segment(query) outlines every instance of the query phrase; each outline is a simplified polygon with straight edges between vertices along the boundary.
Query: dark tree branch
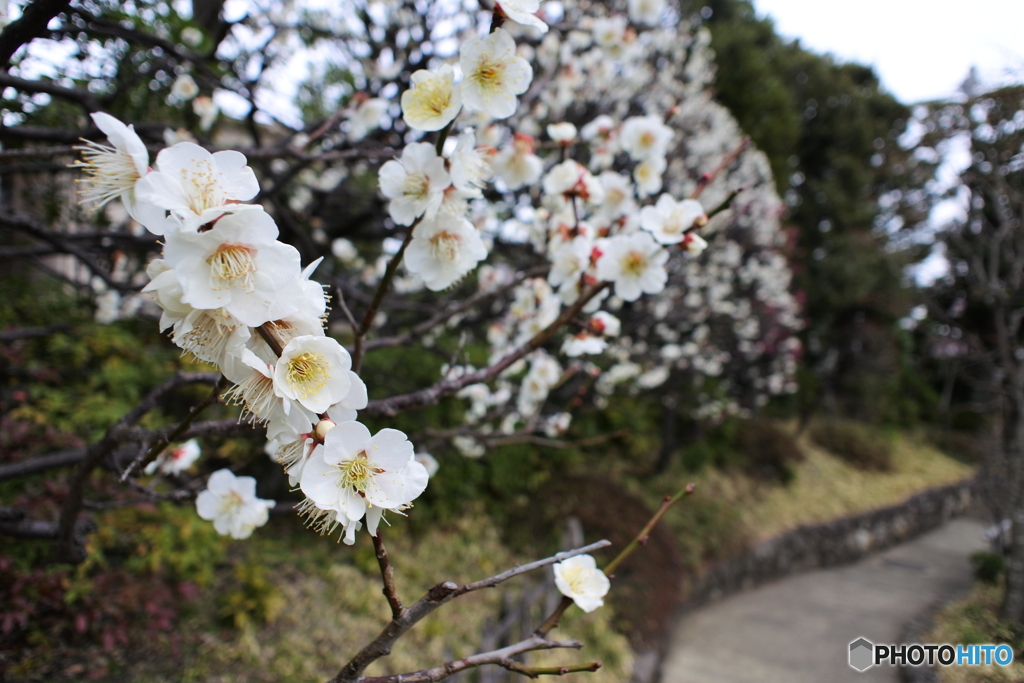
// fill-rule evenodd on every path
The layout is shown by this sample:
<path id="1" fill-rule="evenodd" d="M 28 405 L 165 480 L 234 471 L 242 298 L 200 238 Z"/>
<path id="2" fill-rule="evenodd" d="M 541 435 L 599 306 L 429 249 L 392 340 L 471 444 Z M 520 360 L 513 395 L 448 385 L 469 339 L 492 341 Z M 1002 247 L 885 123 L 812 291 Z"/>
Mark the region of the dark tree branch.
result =
<path id="1" fill-rule="evenodd" d="M 153 408 L 163 396 L 181 386 L 186 384 L 211 381 L 211 373 L 193 373 L 179 372 L 154 389 L 111 427 L 99 441 L 90 446 L 71 479 L 69 490 L 61 509 L 58 532 L 56 538 L 56 556 L 59 561 L 77 563 L 83 558 L 82 551 L 75 541 L 75 534 L 78 516 L 82 508 L 85 486 L 89 476 L 96 467 L 118 444 L 118 432 L 124 428 L 134 426 Z M 212 375 L 212 381 L 219 379 L 219 375 Z"/>
<path id="2" fill-rule="evenodd" d="M 331 683 L 356 683 L 367 666 L 378 659 L 389 654 L 394 643 L 417 623 L 439 607 L 455 597 L 478 590 L 495 586 L 517 575 L 610 545 L 609 541 L 603 540 L 584 547 L 560 553 L 548 558 L 517 567 L 492 577 L 461 586 L 451 582 L 440 583 L 432 588 L 398 618 L 394 618 L 376 638 L 362 649 L 331 681 Z M 565 645 L 558 645 L 555 647 L 568 647 Z M 418 679 L 422 680 L 440 680 L 438 679 Z M 539 649 L 537 646 L 527 649 Z M 410 680 L 403 677 L 403 681 Z"/>
<path id="3" fill-rule="evenodd" d="M 398 595 L 394 577 L 394 570 L 390 562 L 387 551 L 382 541 L 380 528 L 376 535 L 371 537 L 373 542 L 375 553 L 382 576 L 383 586 L 383 592 L 391 608 L 393 621 L 400 619 L 406 611 Z"/>
<path id="4" fill-rule="evenodd" d="M 69 449 L 50 454 L 8 464 L 0 465 L 0 481 L 26 476 L 51 469 L 77 464 L 86 457 L 86 449 Z"/>
<path id="5" fill-rule="evenodd" d="M 514 363 L 547 342 L 559 329 L 573 320 L 590 300 L 612 283 L 606 282 L 596 285 L 581 295 L 573 305 L 565 309 L 559 317 L 546 328 L 538 333 L 520 348 L 510 353 L 493 365 L 475 372 L 466 374 L 454 379 L 446 379 L 430 387 L 409 393 L 370 402 L 362 414 L 393 417 L 403 411 L 435 404 L 444 397 L 454 394 L 466 386 L 490 381 Z"/>
<path id="6" fill-rule="evenodd" d="M 9 87 L 26 92 L 43 93 L 56 97 L 74 102 L 80 105 L 89 112 L 96 112 L 102 108 L 96 96 L 87 90 L 65 87 L 49 81 L 41 81 L 29 80 L 17 77 L 5 72 L 0 72 L 0 87 Z"/>
<path id="7" fill-rule="evenodd" d="M 6 68 L 16 51 L 23 45 L 44 33 L 50 20 L 66 9 L 70 4 L 70 0 L 36 0 L 25 7 L 21 17 L 7 25 L 0 33 L 0 67 Z"/>

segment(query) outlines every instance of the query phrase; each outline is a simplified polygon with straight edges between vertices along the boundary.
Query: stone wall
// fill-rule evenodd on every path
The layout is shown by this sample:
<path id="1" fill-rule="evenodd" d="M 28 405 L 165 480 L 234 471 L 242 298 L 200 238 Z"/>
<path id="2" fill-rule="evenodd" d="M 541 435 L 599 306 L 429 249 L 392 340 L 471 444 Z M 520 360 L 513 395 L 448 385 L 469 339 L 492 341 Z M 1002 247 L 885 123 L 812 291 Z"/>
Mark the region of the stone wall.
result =
<path id="1" fill-rule="evenodd" d="M 687 611 L 732 593 L 751 588 L 796 572 L 851 563 L 871 553 L 885 549 L 939 526 L 954 516 L 965 512 L 970 503 L 976 479 L 972 478 L 955 484 L 922 492 L 899 504 L 823 524 L 802 526 L 771 539 L 759 543 L 739 557 L 712 564 L 684 586 L 682 609 Z"/>

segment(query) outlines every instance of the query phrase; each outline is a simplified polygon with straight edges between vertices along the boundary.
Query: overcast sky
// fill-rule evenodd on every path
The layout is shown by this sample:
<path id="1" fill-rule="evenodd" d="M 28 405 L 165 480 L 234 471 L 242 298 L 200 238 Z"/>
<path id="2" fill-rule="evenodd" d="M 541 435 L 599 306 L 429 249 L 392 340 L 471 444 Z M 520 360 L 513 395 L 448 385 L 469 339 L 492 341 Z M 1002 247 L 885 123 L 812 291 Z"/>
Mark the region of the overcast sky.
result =
<path id="1" fill-rule="evenodd" d="M 978 67 L 985 82 L 997 83 L 1008 80 L 1006 70 L 1016 71 L 1016 81 L 1024 80 L 1024 0 L 855 0 L 753 0 L 759 16 L 770 15 L 775 21 L 777 31 L 787 37 L 801 39 L 802 44 L 820 52 L 830 52 L 842 58 L 874 65 L 885 87 L 906 103 L 942 98 L 954 93 L 972 65 Z"/>

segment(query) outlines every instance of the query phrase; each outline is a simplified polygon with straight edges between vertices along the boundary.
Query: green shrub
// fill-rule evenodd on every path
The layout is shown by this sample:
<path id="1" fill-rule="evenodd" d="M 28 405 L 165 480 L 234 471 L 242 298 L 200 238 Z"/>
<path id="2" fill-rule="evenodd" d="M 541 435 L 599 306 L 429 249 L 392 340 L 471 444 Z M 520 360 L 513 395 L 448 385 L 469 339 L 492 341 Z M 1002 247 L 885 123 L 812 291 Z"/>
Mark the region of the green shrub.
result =
<path id="1" fill-rule="evenodd" d="M 771 421 L 759 418 L 739 421 L 735 432 L 734 441 L 734 448 L 742 453 L 749 473 L 757 477 L 780 480 L 784 483 L 791 481 L 795 475 L 793 466 L 804 459 L 804 455 L 792 434 Z"/>
<path id="2" fill-rule="evenodd" d="M 858 469 L 882 471 L 891 470 L 892 448 L 888 440 L 865 425 L 848 420 L 829 420 L 812 426 L 809 433 L 812 440 L 821 447 L 844 460 Z"/>
<path id="3" fill-rule="evenodd" d="M 988 585 L 996 585 L 1000 577 L 1005 571 L 1005 562 L 1003 557 L 999 554 L 982 551 L 973 553 L 970 557 L 970 561 L 974 567 L 974 575 L 977 580 Z"/>

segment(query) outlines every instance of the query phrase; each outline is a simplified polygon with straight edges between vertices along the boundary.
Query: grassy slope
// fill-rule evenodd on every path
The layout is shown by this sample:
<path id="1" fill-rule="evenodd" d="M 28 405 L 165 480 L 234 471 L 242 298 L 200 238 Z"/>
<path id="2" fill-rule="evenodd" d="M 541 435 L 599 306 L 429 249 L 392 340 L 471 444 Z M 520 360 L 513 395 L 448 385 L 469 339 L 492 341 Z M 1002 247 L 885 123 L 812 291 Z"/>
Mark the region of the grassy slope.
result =
<path id="1" fill-rule="evenodd" d="M 803 524 L 820 523 L 898 503 L 923 490 L 956 482 L 971 476 L 973 468 L 942 453 L 920 436 L 912 434 L 893 435 L 893 469 L 887 472 L 859 470 L 815 446 L 805 435 L 799 441 L 806 458 L 794 467 L 795 477 L 788 485 L 761 481 L 734 469 L 706 468 L 696 474 L 686 472 L 680 465 L 653 482 L 629 487 L 654 507 L 662 496 L 679 490 L 690 480 L 697 484 L 697 492 L 666 517 L 680 543 L 686 564 L 692 567 L 705 560 L 731 556 L 759 540 L 766 539 Z"/>
<path id="2" fill-rule="evenodd" d="M 185 681 L 266 683 L 322 681 L 334 675 L 355 651 L 378 634 L 391 615 L 380 591 L 379 573 L 369 540 L 363 533 L 353 549 L 302 531 L 288 540 L 253 537 L 259 548 L 246 548 L 246 558 L 258 558 L 266 567 L 275 598 L 269 623 L 245 626 L 238 630 L 216 627 L 213 605 L 202 607 L 180 626 L 184 632 L 201 633 L 200 642 L 175 657 L 173 670 L 166 654 L 133 666 L 129 679 L 154 683 Z M 409 605 L 430 587 L 444 580 L 466 582 L 488 576 L 533 558 L 514 557 L 503 546 L 493 525 L 483 515 L 474 515 L 451 527 L 436 530 L 415 541 L 402 533 L 400 519 L 388 534 L 388 548 L 394 564 L 401 597 Z M 397 644 L 392 654 L 369 667 L 368 676 L 412 671 L 477 652 L 485 625 L 499 613 L 502 592 L 484 591 L 457 599 L 428 617 Z M 586 615 L 571 609 L 554 635 L 588 643 L 582 653 L 568 650 L 532 655 L 529 664 L 570 664 L 598 660 L 604 667 L 586 679 L 594 683 L 612 683 L 630 678 L 631 656 L 626 639 L 611 629 L 612 611 L 607 608 Z M 214 593 L 222 597 L 233 588 L 229 577 Z M 525 580 L 518 578 L 504 585 L 513 591 L 521 590 Z M 294 525 L 293 519 L 279 521 Z"/>
<path id="3" fill-rule="evenodd" d="M 1020 636 L 1015 633 L 1010 625 L 1000 622 L 996 617 L 1002 597 L 1002 588 L 979 583 L 968 598 L 948 605 L 936 616 L 935 625 L 923 640 L 930 643 L 972 644 L 1007 643 L 1013 647 L 1015 652 L 1013 664 L 1005 667 L 995 665 L 939 667 L 941 683 L 1009 683 L 1024 680 L 1024 664 L 1019 660 L 1022 644 Z"/>
<path id="4" fill-rule="evenodd" d="M 800 441 L 807 458 L 798 465 L 796 479 L 787 487 L 777 487 L 766 490 L 743 512 L 743 518 L 755 538 L 761 539 L 775 535 L 803 524 L 822 522 L 895 504 L 922 490 L 959 481 L 971 475 L 974 469 L 945 455 L 922 439 L 909 435 L 899 435 L 894 438 L 893 470 L 889 472 L 861 471 L 818 448 L 805 437 Z"/>

